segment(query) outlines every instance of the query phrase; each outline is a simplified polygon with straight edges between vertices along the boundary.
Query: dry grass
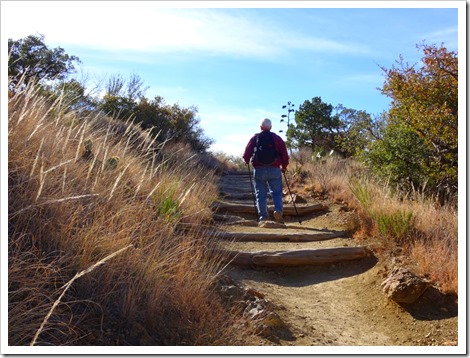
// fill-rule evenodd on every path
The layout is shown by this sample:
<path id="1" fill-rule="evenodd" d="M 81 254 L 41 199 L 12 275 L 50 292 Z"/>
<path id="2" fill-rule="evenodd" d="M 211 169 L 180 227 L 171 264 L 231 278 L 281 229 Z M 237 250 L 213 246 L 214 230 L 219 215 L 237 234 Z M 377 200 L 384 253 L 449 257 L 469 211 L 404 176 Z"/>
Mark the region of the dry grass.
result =
<path id="1" fill-rule="evenodd" d="M 429 278 L 440 285 L 443 291 L 457 293 L 458 291 L 458 214 L 456 209 L 447 206 L 441 207 L 428 200 L 424 201 L 417 201 L 412 204 L 416 217 L 415 222 L 415 227 L 419 235 L 419 239 L 414 242 L 410 249 L 411 256 L 417 261 L 420 274 L 429 276 Z"/>
<path id="2" fill-rule="evenodd" d="M 310 153 L 303 151 L 295 157 L 291 165 L 292 181 L 303 187 L 306 192 L 312 195 L 323 198 L 327 197 L 335 201 L 344 202 L 358 214 L 358 222 L 354 237 L 363 240 L 368 240 L 379 255 L 386 260 L 397 259 L 405 260 L 409 264 L 420 274 L 429 278 L 444 291 L 450 293 L 458 293 L 458 217 L 456 208 L 451 205 L 441 206 L 417 193 L 407 195 L 399 194 L 388 185 L 375 180 L 370 173 L 361 164 L 354 161 L 330 157 L 323 160 L 313 160 Z"/>
<path id="3" fill-rule="evenodd" d="M 213 238 L 205 236 L 200 228 L 211 219 L 209 206 L 217 194 L 213 172 L 198 164 L 200 160 L 183 147 L 170 148 L 168 143 L 158 143 L 134 126 L 113 121 L 98 113 L 84 115 L 63 110 L 64 103 L 53 103 L 35 93 L 33 87 L 9 95 L 9 131 L 8 135 L 9 273 L 9 345 L 68 345 L 213 345 L 226 343 L 231 321 L 213 291 L 213 282 L 221 267 L 217 259 L 208 254 L 212 250 Z M 105 262 L 101 260 L 116 252 L 121 253 Z M 103 263 L 92 271 L 88 271 L 98 262 Z M 79 277 L 74 276 L 85 270 L 86 275 Z"/>

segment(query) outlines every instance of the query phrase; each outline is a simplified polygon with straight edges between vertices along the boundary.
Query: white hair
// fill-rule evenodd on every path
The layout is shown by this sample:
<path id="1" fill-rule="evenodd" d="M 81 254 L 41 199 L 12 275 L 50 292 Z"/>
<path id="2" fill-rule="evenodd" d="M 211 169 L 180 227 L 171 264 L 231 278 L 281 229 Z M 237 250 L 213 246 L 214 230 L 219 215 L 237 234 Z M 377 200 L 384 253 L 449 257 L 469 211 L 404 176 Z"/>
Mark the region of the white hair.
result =
<path id="1" fill-rule="evenodd" d="M 266 130 L 270 130 L 272 127 L 272 123 L 270 119 L 266 118 L 262 120 L 260 125 L 261 129 Z"/>

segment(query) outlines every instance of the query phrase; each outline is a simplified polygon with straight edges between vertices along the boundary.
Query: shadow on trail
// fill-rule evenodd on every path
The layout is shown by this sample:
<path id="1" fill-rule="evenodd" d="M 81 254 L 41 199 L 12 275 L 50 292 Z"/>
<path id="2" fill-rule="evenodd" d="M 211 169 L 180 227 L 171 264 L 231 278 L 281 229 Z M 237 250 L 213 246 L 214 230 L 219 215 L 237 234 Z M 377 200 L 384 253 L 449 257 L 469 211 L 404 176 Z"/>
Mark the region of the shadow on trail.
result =
<path id="1" fill-rule="evenodd" d="M 442 293 L 434 287 L 429 287 L 423 295 L 415 302 L 411 304 L 401 304 L 400 306 L 417 320 L 430 321 L 450 318 L 458 316 L 458 305 L 456 296 Z"/>
<path id="2" fill-rule="evenodd" d="M 376 265 L 378 260 L 374 257 L 369 257 L 361 260 L 328 265 L 317 265 L 279 268 L 271 269 L 262 268 L 249 270 L 233 268 L 229 269 L 228 274 L 237 279 L 243 279 L 266 283 L 274 284 L 286 287 L 302 287 L 340 279 L 350 277 L 364 273 Z"/>

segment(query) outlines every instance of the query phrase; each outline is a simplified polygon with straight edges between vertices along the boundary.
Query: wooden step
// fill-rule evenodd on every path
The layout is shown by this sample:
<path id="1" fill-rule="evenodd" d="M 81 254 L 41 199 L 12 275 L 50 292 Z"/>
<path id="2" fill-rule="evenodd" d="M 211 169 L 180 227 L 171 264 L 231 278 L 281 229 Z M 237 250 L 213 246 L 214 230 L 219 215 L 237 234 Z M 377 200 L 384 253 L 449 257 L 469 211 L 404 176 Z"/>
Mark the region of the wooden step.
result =
<path id="1" fill-rule="evenodd" d="M 220 201 L 216 201 L 212 206 L 212 209 L 218 212 L 245 213 L 253 214 L 257 214 L 256 210 L 253 204 L 232 203 Z M 309 204 L 307 205 L 304 204 L 300 205 L 296 205 L 296 207 L 289 205 L 283 205 L 283 214 L 292 216 L 293 215 L 305 215 L 327 210 L 329 208 L 322 204 Z M 273 206 L 268 206 L 268 211 L 271 215 L 274 210 Z"/>
<path id="2" fill-rule="evenodd" d="M 250 252 L 223 250 L 217 250 L 217 254 L 224 258 L 228 264 L 239 266 L 245 268 L 268 267 L 289 267 L 311 265 L 325 265 L 361 259 L 368 257 L 372 253 L 365 247 L 338 247 L 334 248 L 275 251 L 264 251 Z"/>
<path id="3" fill-rule="evenodd" d="M 345 236 L 346 232 L 344 231 L 314 231 L 312 230 L 308 232 L 284 232 L 282 229 L 275 232 L 258 231 L 260 232 L 210 232 L 210 234 L 224 240 L 245 241 L 269 242 L 278 241 L 305 242 L 329 240 L 330 239 L 337 238 Z"/>
<path id="4" fill-rule="evenodd" d="M 227 191 L 223 192 L 219 192 L 221 193 L 219 195 L 225 199 L 244 200 L 253 200 L 254 198 L 253 193 L 251 192 L 245 192 L 239 191 L 231 193 Z"/>
<path id="5" fill-rule="evenodd" d="M 240 170 L 230 171 L 230 170 L 223 173 L 222 177 L 231 176 L 242 176 L 246 175 L 248 177 L 250 175 L 248 171 L 246 170 Z M 250 173 L 252 173 L 251 170 Z"/>

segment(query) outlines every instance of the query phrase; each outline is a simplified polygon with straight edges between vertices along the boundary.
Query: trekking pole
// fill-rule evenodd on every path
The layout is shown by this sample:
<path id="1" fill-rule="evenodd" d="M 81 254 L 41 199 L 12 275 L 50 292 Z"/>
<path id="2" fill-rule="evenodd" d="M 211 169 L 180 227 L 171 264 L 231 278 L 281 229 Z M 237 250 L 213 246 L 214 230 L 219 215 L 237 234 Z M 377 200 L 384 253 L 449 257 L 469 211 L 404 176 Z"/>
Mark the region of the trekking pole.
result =
<path id="1" fill-rule="evenodd" d="M 301 224 L 302 223 L 298 212 L 295 203 L 295 201 L 291 192 L 287 178 L 286 174 L 284 171 L 284 176 L 286 184 L 287 187 L 292 200 L 297 217 L 299 224 Z"/>
<path id="2" fill-rule="evenodd" d="M 257 215 L 258 211 L 256 204 L 256 200 L 254 191 L 253 186 L 253 184 L 251 175 L 250 166 L 248 162 L 247 164 L 249 177 L 250 181 L 250 185 L 252 193 L 253 202 L 255 210 L 255 215 Z"/>

